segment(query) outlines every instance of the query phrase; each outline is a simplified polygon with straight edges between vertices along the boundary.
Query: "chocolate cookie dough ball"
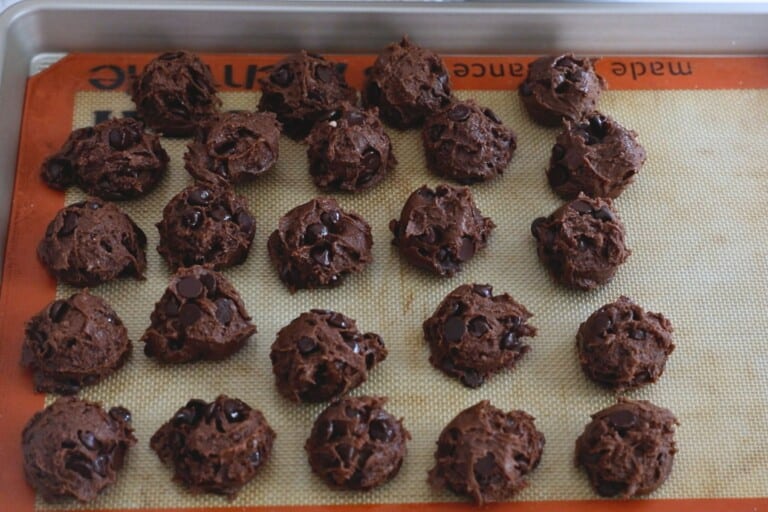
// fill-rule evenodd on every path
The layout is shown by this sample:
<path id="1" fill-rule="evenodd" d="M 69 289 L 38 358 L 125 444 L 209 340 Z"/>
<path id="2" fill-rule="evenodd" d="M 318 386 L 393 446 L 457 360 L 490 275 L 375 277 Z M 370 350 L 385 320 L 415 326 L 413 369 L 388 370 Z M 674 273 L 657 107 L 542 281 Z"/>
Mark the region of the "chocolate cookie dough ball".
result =
<path id="1" fill-rule="evenodd" d="M 392 150 L 392 144 L 377 115 L 377 109 L 363 110 L 345 102 L 327 122 L 317 122 L 307 138 L 308 145 L 309 171 L 316 186 L 328 191 L 359 191 L 371 188 L 383 180 L 387 173 L 393 169 L 397 163 Z"/>
<path id="2" fill-rule="evenodd" d="M 293 293 L 299 289 L 338 286 L 346 275 L 362 271 L 372 260 L 372 247 L 373 243 L 370 226 L 366 221 L 354 212 L 345 212 L 333 198 L 316 198 L 291 210 L 280 219 L 278 229 L 271 234 L 268 243 L 270 257 L 278 271 L 280 278 Z"/>
<path id="3" fill-rule="evenodd" d="M 490 180 L 503 173 L 509 163 L 516 148 L 516 135 L 502 123 L 492 110 L 482 107 L 472 100 L 454 102 L 446 108 L 427 118 L 422 134 L 422 138 L 428 168 L 437 175 L 443 176 L 465 184 L 470 184 Z"/>
<path id="4" fill-rule="evenodd" d="M 522 101 L 532 119 L 539 124 L 546 126 L 560 126 L 562 118 L 576 120 L 595 110 L 600 95 L 606 86 L 604 79 L 595 72 L 594 65 L 595 59 L 577 57 L 570 53 L 558 56 L 550 56 L 539 58 L 528 65 L 528 75 L 517 91 Z"/>
<path id="5" fill-rule="evenodd" d="M 114 407 L 107 412 L 97 403 L 81 400 L 75 397 L 62 397 L 43 410 L 35 414 L 26 425 L 22 433 L 22 449 L 26 481 L 48 502 L 69 498 L 74 498 L 82 502 L 91 501 L 108 487 L 116 482 L 118 472 L 123 466 L 128 449 L 137 442 L 130 426 L 131 416 L 129 411 L 122 407 Z"/>
<path id="6" fill-rule="evenodd" d="M 198 181 L 215 183 L 234 184 L 246 182 L 264 173 L 274 166 L 279 156 L 279 148 L 280 126 L 274 113 L 244 112 L 222 113 L 202 123 L 193 142 L 188 145 L 188 150 L 184 157 L 186 170 Z"/>
<path id="7" fill-rule="evenodd" d="M 60 210 L 48 226 L 43 239 L 38 246 L 37 253 L 40 261 L 59 282 L 81 287 L 91 287 L 117 278 L 134 277 L 143 280 L 146 267 L 146 237 L 143 231 L 124 213 L 114 204 L 93 198 L 75 203 Z"/>
<path id="8" fill-rule="evenodd" d="M 531 231 L 537 242 L 537 250 L 539 258 L 555 280 L 568 287 L 589 290 L 609 282 L 615 275 L 619 266 L 624 263 L 631 253 L 625 244 L 625 229 L 610 199 L 593 199 L 581 194 L 577 199 L 560 207 L 548 217 L 537 218 L 532 224 Z"/>
<path id="9" fill-rule="evenodd" d="M 659 407 L 647 401 L 633 401 L 620 398 L 618 403 L 592 415 L 592 419 L 576 442 L 576 465 L 584 468 L 595 491 L 602 496 L 627 498 L 651 493 L 663 484 L 671 472 L 676 450 L 674 438 L 675 427 L 679 424 L 674 415 L 667 409 Z"/>
<path id="10" fill-rule="evenodd" d="M 67 299 L 60 299 L 52 302 L 28 321 L 25 327 L 25 337 L 22 347 L 21 363 L 33 372 L 36 391 L 76 394 L 82 386 L 95 384 L 122 367 L 131 351 L 131 344 L 125 326 L 112 308 L 101 298 L 90 294 L 86 290 L 72 295 Z"/>
<path id="11" fill-rule="evenodd" d="M 373 66 L 366 70 L 366 79 L 362 95 L 363 105 L 367 107 L 378 107 L 382 121 L 398 129 L 406 129 L 420 126 L 426 117 L 438 111 L 449 103 L 452 96 L 449 74 L 441 59 L 436 53 L 412 44 L 406 36 L 400 42 L 388 45 L 377 58 Z"/>
<path id="12" fill-rule="evenodd" d="M 320 477 L 332 488 L 355 490 L 368 490 L 383 484 L 395 477 L 399 471 L 406 453 L 406 443 L 411 437 L 401 422 L 383 408 L 387 398 L 361 396 L 344 398 L 330 405 L 317 418 L 305 446 L 312 471 Z"/>
<path id="13" fill-rule="evenodd" d="M 610 117 L 594 112 L 578 122 L 566 120 L 564 130 L 558 137 L 552 151 L 547 177 L 554 192 L 566 199 L 572 199 L 582 192 L 592 197 L 603 197 L 616 198 L 634 181 L 634 177 L 639 171 L 646 159 L 645 150 L 637 141 L 635 132 L 626 129 Z"/>
<path id="14" fill-rule="evenodd" d="M 254 217 L 248 209 L 246 201 L 243 197 L 237 195 L 231 187 L 200 183 L 186 188 L 171 199 L 163 210 L 163 220 L 156 225 L 160 235 L 159 253 L 165 259 L 172 270 L 193 265 L 209 265 L 216 269 L 220 269 L 241 264 L 247 257 L 255 232 Z"/>
<path id="15" fill-rule="evenodd" d="M 202 359 L 213 360 L 223 359 L 240 350 L 256 331 L 239 294 L 232 285 L 223 275 L 206 267 L 180 268 L 172 278 L 168 287 L 151 314 L 151 324 L 142 338 L 145 354 L 166 363 L 177 363 L 194 361 Z"/>
<path id="16" fill-rule="evenodd" d="M 511 369 L 522 356 L 531 349 L 522 339 L 536 335 L 536 328 L 526 322 L 534 315 L 507 294 L 493 296 L 491 285 L 466 284 L 458 287 L 446 296 L 432 316 L 423 323 L 424 336 L 430 347 L 430 363 L 450 376 L 459 378 L 464 385 L 471 388 L 478 388 L 492 375 L 506 368 Z"/>
<path id="17" fill-rule="evenodd" d="M 479 505 L 508 500 L 528 485 L 526 476 L 539 465 L 545 442 L 544 435 L 536 429 L 533 417 L 521 410 L 505 413 L 484 400 L 458 414 L 443 430 L 438 438 L 435 456 L 436 463 L 429 473 L 429 483 L 436 488 L 446 487 L 457 494 L 470 497 Z"/>
<path id="18" fill-rule="evenodd" d="M 262 95 L 258 106 L 259 110 L 269 111 L 277 114 L 277 118 L 282 124 L 284 133 L 293 139 L 298 140 L 305 138 L 317 121 L 326 119 L 344 102 L 357 103 L 357 92 L 347 84 L 344 74 L 347 64 L 331 62 L 316 54 L 302 51 L 287 57 L 273 66 L 268 76 L 259 80 L 262 90 Z"/>
<path id="19" fill-rule="evenodd" d="M 470 189 L 463 187 L 459 188 L 448 185 L 438 185 L 434 191 L 424 185 L 411 194 L 402 210 L 400 220 L 392 220 L 389 227 L 394 235 L 393 244 L 398 247 L 402 256 L 413 265 L 441 276 L 452 277 L 480 250 L 487 246 L 488 238 L 495 225 L 490 218 L 484 217 L 474 203 Z"/>
<path id="20" fill-rule="evenodd" d="M 61 190 L 76 184 L 88 194 L 109 200 L 119 200 L 140 197 L 153 190 L 165 174 L 168 166 L 169 158 L 156 135 L 145 133 L 142 122 L 129 118 L 107 120 L 95 126 L 74 130 L 60 150 L 47 158 L 42 166 L 41 174 L 43 179 L 50 187 Z"/>
<path id="21" fill-rule="evenodd" d="M 295 402 L 322 402 L 343 396 L 366 381 L 369 370 L 386 358 L 388 352 L 380 336 L 373 333 L 359 333 L 355 320 L 333 311 L 315 309 L 301 315 L 279 331 L 271 349 L 270 357 L 277 388 L 280 394 Z"/>
<path id="22" fill-rule="evenodd" d="M 670 321 L 660 314 L 648 312 L 623 295 L 615 302 L 604 306 L 597 310 L 580 326 L 576 340 L 579 359 L 583 370 L 590 379 L 608 388 L 620 390 L 637 388 L 657 381 L 662 375 L 668 357 L 675 348 L 671 336 L 673 329 Z"/>
<path id="23" fill-rule="evenodd" d="M 174 467 L 174 480 L 180 482 L 193 493 L 205 492 L 227 495 L 233 498 L 243 487 L 255 477 L 260 469 L 269 460 L 276 435 L 261 412 L 238 399 L 220 395 L 211 403 L 193 398 L 152 436 L 150 446 L 164 463 Z"/>
<path id="24" fill-rule="evenodd" d="M 221 102 L 216 95 L 217 91 L 210 68 L 193 53 L 182 51 L 162 53 L 147 64 L 140 75 L 134 79 L 131 88 L 132 99 L 136 105 L 139 115 L 149 127 L 169 137 L 182 137 L 191 135 L 199 123 L 217 113 Z"/>

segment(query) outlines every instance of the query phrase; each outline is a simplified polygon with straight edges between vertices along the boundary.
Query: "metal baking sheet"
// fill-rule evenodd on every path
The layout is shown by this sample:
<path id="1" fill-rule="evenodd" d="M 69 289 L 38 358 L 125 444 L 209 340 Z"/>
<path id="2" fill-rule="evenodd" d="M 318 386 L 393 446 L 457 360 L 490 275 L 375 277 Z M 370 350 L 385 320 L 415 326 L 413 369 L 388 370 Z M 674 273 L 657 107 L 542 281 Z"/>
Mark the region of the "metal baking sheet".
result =
<path id="1" fill-rule="evenodd" d="M 656 73 L 659 72 L 659 67 L 654 63 L 661 62 L 668 66 L 670 62 L 674 66 L 680 67 L 668 67 L 665 69 L 673 69 L 677 72 L 669 75 L 675 76 L 674 80 L 688 80 L 688 85 L 680 88 L 684 90 L 687 88 L 692 89 L 696 89 L 695 82 L 696 76 L 692 77 L 687 73 L 686 60 L 677 58 L 653 59 L 637 57 L 633 59 L 617 58 L 615 69 L 611 71 L 613 78 L 609 75 L 609 79 L 614 78 L 614 83 L 625 83 L 626 90 L 637 89 L 643 89 L 643 84 Z M 678 510 L 682 508 L 696 508 L 700 510 L 719 510 L 723 509 L 734 510 L 760 510 L 766 507 L 766 499 L 757 497 L 755 500 L 744 499 L 729 501 L 714 502 L 709 500 L 699 501 L 691 499 L 687 499 L 683 502 L 672 500 L 651 500 L 638 502 L 620 503 L 616 503 L 616 509 L 621 508 L 643 507 L 643 510 Z M 597 505 L 591 501 L 581 501 L 576 503 L 566 502 L 558 502 L 534 501 L 516 505 L 519 507 L 528 507 L 529 510 L 558 510 L 566 508 L 573 510 L 579 510 L 600 509 L 601 506 L 606 510 L 612 510 L 611 505 L 605 504 L 611 502 L 599 502 L 604 505 Z M 369 16 L 371 12 L 376 14 L 370 18 L 380 20 L 382 15 L 386 20 L 386 12 L 389 12 L 389 7 L 381 4 L 374 5 L 373 11 L 367 11 L 364 9 L 362 4 L 350 3 L 337 3 L 333 4 L 323 3 L 326 9 L 337 10 L 336 15 L 340 17 L 348 16 L 352 17 L 368 12 Z M 27 60 L 23 62 L 24 76 L 25 76 L 33 62 L 45 62 L 50 53 L 57 53 L 71 52 L 79 49 L 75 46 L 62 45 L 64 46 L 48 45 L 50 46 L 38 47 Z M 456 60 L 452 61 L 452 70 L 454 77 L 461 78 L 471 77 L 472 73 L 479 74 L 482 67 L 483 59 L 479 57 L 474 59 Z M 292 20 L 295 22 L 299 20 L 306 24 L 311 17 L 312 9 L 308 7 L 309 3 L 295 4 L 283 5 L 283 11 L 281 11 L 281 16 L 285 16 L 286 20 Z M 280 52 L 292 50 L 300 46 L 304 46 L 323 51 L 327 48 L 332 49 L 339 44 L 336 40 L 325 40 L 326 44 L 322 44 L 322 39 L 317 40 L 316 44 L 308 45 L 304 45 L 300 37 L 292 41 L 283 40 L 284 46 L 277 48 Z M 374 43 L 360 41 L 360 45 L 356 50 L 360 52 L 375 50 L 389 40 L 396 39 L 402 31 L 395 28 L 395 23 L 389 29 L 389 35 L 381 34 L 381 41 L 378 40 Z M 0 428 L 3 434 L 10 432 L 2 423 L 6 421 L 18 413 L 8 410 L 9 405 L 13 409 L 13 399 L 6 396 L 0 402 L 0 413 L 4 413 L 3 408 L 6 408 L 4 416 L 5 420 L 0 415 Z M 0 470 L 0 489 L 7 489 L 9 488 L 1 485 L 18 478 L 17 467 L 8 467 Z M 30 508 L 23 508 L 15 499 L 15 497 L 5 497 L 0 490 L 0 504 L 7 503 L 9 510 L 23 510 L 26 512 Z M 428 505 L 430 504 L 421 504 L 420 508 L 438 510 L 461 509 L 467 509 L 472 508 L 461 505 L 441 504 Z M 98 43 L 93 41 L 93 45 L 87 50 L 112 51 L 116 50 L 111 46 L 113 42 L 106 40 L 102 40 Z M 452 48 L 456 48 L 458 44 L 454 41 L 438 40 L 433 46 L 439 49 L 445 48 L 448 52 Z M 548 51 L 563 47 L 558 45 L 550 46 L 552 42 L 541 41 L 541 51 Z M 589 300 L 589 304 L 584 303 L 580 303 L 579 310 L 579 314 L 586 312 L 589 306 L 595 305 L 594 302 L 598 299 L 594 298 Z M 273 319 L 266 322 L 266 334 L 271 332 L 269 325 L 273 324 L 285 323 L 285 318 Z M 763 451 L 759 445 L 755 452 L 755 463 L 760 467 L 761 461 L 765 461 L 761 458 Z M 6 460 L 5 454 L 8 460 L 13 460 L 12 454 L 2 453 L 7 449 L 5 444 L 0 443 L 0 457 Z M 377 510 L 406 510 L 407 506 L 405 507 L 392 505 L 386 506 L 381 505 Z M 5 97 L 6 86 L 5 73 L 2 80 L 3 86 L 0 90 L 0 105 Z M 243 9 L 240 14 L 244 12 L 250 13 L 255 12 L 242 5 L 237 5 L 233 11 L 236 15 L 239 9 Z M 258 344 L 262 346 L 270 344 L 269 334 L 260 339 Z M 153 45 L 148 49 L 164 49 L 169 47 L 173 43 L 168 43 L 160 45 Z M 10 362 L 6 360 L 0 362 L 4 370 L 9 369 L 11 364 L 15 364 L 15 361 Z M 515 11 L 505 8 L 500 10 L 497 14 L 507 16 Z M 426 15 L 426 12 L 415 8 L 410 14 L 414 16 L 419 15 Z M 484 48 L 484 53 L 494 53 L 502 50 L 494 50 L 494 48 L 490 45 Z M 205 45 L 198 44 L 186 46 L 205 51 Z M 253 52 L 257 50 L 261 52 L 263 49 L 253 46 L 241 49 Z M 396 7 L 402 10 L 395 18 L 401 15 L 408 10 L 401 4 L 397 4 Z M 18 343 L 18 333 L 12 333 L 11 337 L 13 345 Z M 719 70 L 722 76 L 728 78 L 729 72 L 727 68 L 723 68 Z M 324 506 L 314 508 L 305 504 L 305 510 L 325 510 Z M 762 51 L 760 46 L 756 46 L 751 50 L 742 50 L 747 53 L 751 51 L 758 53 Z M 438 9 L 438 14 L 443 14 L 448 15 L 452 8 L 445 8 L 445 11 Z M 38 29 L 48 27 L 47 22 L 37 21 L 41 22 L 37 25 Z M 386 245 L 386 238 L 378 237 L 377 242 L 381 245 Z M 764 304 L 764 296 L 757 297 L 758 309 L 760 304 Z M 6 311 L 0 311 L 0 324 L 7 325 L 2 317 Z M 553 10 L 547 15 L 554 17 L 559 16 L 558 11 Z M 698 53 L 695 48 L 690 47 L 685 53 Z M 468 36 L 466 38 L 467 45 L 472 45 L 471 41 L 474 36 Z M 717 72 L 713 72 L 713 76 L 709 76 L 709 80 L 713 80 L 717 79 Z M 760 418 L 760 412 L 750 411 L 750 414 Z M 133 50 L 131 48 L 116 48 L 121 52 Z M 146 16 L 147 13 L 146 6 L 141 6 L 145 10 L 137 9 Z M 221 506 L 225 506 L 226 502 L 216 502 L 216 507 Z M 655 299 L 663 304 L 669 304 L 665 299 Z M 509 48 L 507 51 L 511 53 L 519 53 L 524 50 L 515 51 Z M 362 510 L 366 507 L 360 506 L 363 508 L 345 507 L 346 508 L 357 510 Z M 12 130 L 8 131 L 11 137 L 14 133 L 18 134 L 18 128 L 15 132 Z M 430 305 L 440 293 L 434 293 Z M 164 505 L 155 507 L 158 509 L 169 506 L 166 501 Z M 603 49 L 599 54 L 609 54 L 608 50 Z M 419 34 L 418 30 L 410 30 L 410 34 Z M 434 38 L 434 33 L 426 29 L 424 33 L 430 33 Z M 510 59 L 509 65 L 512 65 L 517 59 Z M 665 288 L 655 288 L 657 294 Z M 704 53 L 712 52 L 711 48 L 703 50 Z M 176 28 L 169 28 L 169 33 L 173 33 Z M 19 114 L 21 116 L 21 104 L 18 104 Z M 210 43 L 212 47 L 217 48 L 217 43 Z M 7 58 L 3 63 L 3 71 L 7 63 Z M 285 31 L 289 30 L 289 26 L 282 26 Z M 18 373 L 18 370 L 11 368 L 12 373 Z M 19 495 L 23 495 L 27 490 L 22 491 L 20 489 Z M 87 18 L 94 14 L 89 11 L 86 17 Z M 138 506 L 140 504 L 134 503 L 129 506 L 132 507 Z M 505 242 L 498 242 L 504 244 L 510 244 L 509 239 Z M 262 227 L 262 231 L 270 227 L 266 225 Z M 223 15 L 218 10 L 215 16 Z M 723 48 L 718 53 L 727 53 Z M 755 15 L 756 18 L 762 19 L 765 24 L 765 19 Z M 117 507 L 119 508 L 128 507 L 128 504 Z M 63 4 L 57 4 L 65 11 Z M 7 190 L 10 195 L 10 187 L 1 190 Z M 760 358 L 758 358 L 756 363 L 752 363 L 759 365 Z M 755 88 L 760 89 L 762 85 L 756 85 Z M 0 143 L 4 144 L 7 140 L 3 139 Z M 455 284 L 464 279 L 462 276 Z M 294 508 L 287 506 L 286 511 Z M 263 3 L 255 7 L 264 7 Z M 415 478 L 421 478 L 421 475 L 415 475 Z M 163 482 L 163 485 L 169 485 L 169 482 Z M 539 213 L 546 213 L 545 208 Z M 509 77 L 515 80 L 520 77 Z M 183 10 L 180 6 L 176 6 L 179 10 Z M 186 15 L 180 17 L 187 20 Z M 684 362 L 680 362 L 680 366 L 684 366 Z M 758 387 L 758 392 L 761 388 L 765 393 L 765 389 Z M 465 14 L 472 11 L 464 10 Z M 475 51 L 479 52 L 479 48 L 474 48 Z M 739 39 L 739 41 L 743 41 L 748 38 Z M 34 201 L 34 196 L 28 199 Z M 12 357 L 15 357 L 13 352 L 10 353 Z M 349 42 L 345 42 L 344 45 L 349 45 Z M 9 352 L 4 352 L 3 355 L 9 354 Z M 166 9 L 169 6 L 161 6 Z M 109 19 L 108 15 L 103 19 Z M 140 42 L 137 46 L 143 46 Z M 496 58 L 490 57 L 488 58 L 493 60 Z M 660 80 L 657 76 L 654 80 Z M 23 80 L 21 80 L 22 86 L 23 92 Z M 421 43 L 421 36 L 418 41 Z M 243 44 L 241 41 L 236 44 Z M 762 96 L 755 96 L 761 99 Z M 46 7 L 50 9 L 50 4 Z M 463 5 L 461 9 L 466 9 Z M 109 11 L 109 9 L 104 9 L 104 11 Z M 33 101 L 33 99 L 28 99 L 28 101 Z M 9 200 L 5 202 L 9 205 Z M 418 323 L 418 319 L 413 321 Z M 177 489 L 172 489 L 174 493 Z M 144 439 L 139 442 L 147 441 Z M 761 62 L 759 59 L 755 62 Z M 745 90 L 749 87 L 743 87 Z M 610 105 L 616 105 L 614 102 Z M 11 172 L 11 178 L 14 172 Z M 20 198 L 14 198 L 16 201 Z M 13 250 L 12 247 L 7 250 Z M 446 496 L 440 496 L 441 499 Z M 12 164 L 9 169 L 13 168 Z M 376 11 L 377 7 L 380 11 Z M 225 8 L 223 12 L 227 12 Z M 460 76 L 464 73 L 464 77 Z M 737 172 L 734 176 L 738 176 Z M 427 366 L 426 370 L 430 370 Z M 523 9 L 522 13 L 525 14 Z"/>

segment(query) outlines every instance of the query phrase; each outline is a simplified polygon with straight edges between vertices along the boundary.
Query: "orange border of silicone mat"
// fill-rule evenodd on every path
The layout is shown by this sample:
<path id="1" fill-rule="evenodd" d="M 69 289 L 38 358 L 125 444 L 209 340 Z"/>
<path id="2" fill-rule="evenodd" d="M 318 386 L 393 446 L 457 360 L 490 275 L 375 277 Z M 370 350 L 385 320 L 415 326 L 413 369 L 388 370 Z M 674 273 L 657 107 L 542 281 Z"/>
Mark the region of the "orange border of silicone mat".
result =
<path id="1" fill-rule="evenodd" d="M 130 63 L 140 70 L 153 54 L 75 54 L 67 57 L 44 72 L 29 79 L 26 94 L 0 299 L 0 414 L 0 497 L 4 511 L 34 512 L 34 491 L 24 482 L 20 444 L 21 430 L 30 417 L 43 406 L 45 396 L 33 393 L 31 376 L 18 365 L 24 322 L 55 297 L 56 285 L 36 259 L 36 247 L 49 221 L 64 204 L 64 195 L 45 187 L 37 172 L 44 158 L 60 147 L 70 131 L 75 92 L 83 90 L 97 90 L 89 80 L 95 78 L 108 83 L 117 76 L 110 68 L 93 69 L 106 64 L 125 70 Z M 644 89 L 735 89 L 768 88 L 768 58 L 717 58 L 605 57 L 596 65 L 613 90 Z M 768 497 L 738 499 L 610 500 L 515 502 L 487 506 L 488 511 L 531 512 L 550 512 L 567 510 L 577 512 L 675 512 L 687 510 L 747 512 L 768 511 Z M 517 87 L 532 57 L 452 56 L 444 59 L 453 76 L 454 88 L 458 90 L 511 90 Z M 426 512 L 449 512 L 475 509 L 468 503 L 418 504 L 326 506 L 237 507 L 232 510 L 260 512 L 286 512 L 291 509 L 306 512 L 403 512 L 416 508 Z M 264 66 L 276 62 L 280 55 L 206 55 L 202 57 L 210 64 L 219 83 L 225 84 L 224 64 L 231 65 L 232 77 L 245 77 L 248 65 Z M 353 86 L 361 88 L 364 68 L 374 60 L 372 55 L 337 56 L 327 55 L 330 59 L 348 61 L 347 77 Z M 137 509 L 146 512 L 212 511 L 221 509 Z M 239 90 L 236 86 L 223 85 L 223 90 Z M 117 88 L 124 91 L 126 84 L 124 80 Z"/>

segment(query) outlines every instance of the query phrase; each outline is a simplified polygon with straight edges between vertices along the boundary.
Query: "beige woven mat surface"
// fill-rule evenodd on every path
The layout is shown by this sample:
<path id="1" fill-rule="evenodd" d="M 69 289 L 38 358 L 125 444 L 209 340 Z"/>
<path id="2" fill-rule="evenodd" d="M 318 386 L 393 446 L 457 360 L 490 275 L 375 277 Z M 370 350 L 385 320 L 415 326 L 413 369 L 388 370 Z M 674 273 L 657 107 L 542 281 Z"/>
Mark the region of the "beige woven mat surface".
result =
<path id="1" fill-rule="evenodd" d="M 591 413 L 615 402 L 614 396 L 585 380 L 575 358 L 574 337 L 579 324 L 595 309 L 625 293 L 650 310 L 664 312 L 674 323 L 676 348 L 660 383 L 628 394 L 670 408 L 682 422 L 677 434 L 679 451 L 671 477 L 653 498 L 734 497 L 765 496 L 768 489 L 768 320 L 766 298 L 768 279 L 766 200 L 768 196 L 768 132 L 768 90 L 742 91 L 608 91 L 600 108 L 637 131 L 650 156 L 637 181 L 617 201 L 633 254 L 610 285 L 590 293 L 567 291 L 553 284 L 537 260 L 529 226 L 536 216 L 548 214 L 561 203 L 548 189 L 543 171 L 557 131 L 537 127 L 527 119 L 515 95 L 508 92 L 459 92 L 493 108 L 519 135 L 519 148 L 504 178 L 472 188 L 477 205 L 498 224 L 488 246 L 454 279 L 435 278 L 403 264 L 391 244 L 388 221 L 397 216 L 410 191 L 425 183 L 435 185 L 441 181 L 426 171 L 418 133 L 389 131 L 400 166 L 383 183 L 365 194 L 336 196 L 344 208 L 359 212 L 373 226 L 375 262 L 368 270 L 335 289 L 288 293 L 268 260 L 266 241 L 282 213 L 318 194 L 309 179 L 304 145 L 282 138 L 278 165 L 260 180 L 239 189 L 256 215 L 258 231 L 247 263 L 224 272 L 237 286 L 260 331 L 244 350 L 224 362 L 163 366 L 145 357 L 139 343 L 125 368 L 98 386 L 83 390 L 83 397 L 131 408 L 138 441 L 115 487 L 85 508 L 275 505 L 454 501 L 450 493 L 431 491 L 425 481 L 440 430 L 456 413 L 484 398 L 504 409 L 523 409 L 534 415 L 547 440 L 542 461 L 519 500 L 594 499 L 585 477 L 573 467 L 573 445 Z M 357 319 L 361 329 L 381 333 L 391 355 L 354 394 L 388 395 L 388 410 L 403 418 L 413 437 L 402 471 L 395 480 L 370 493 L 333 492 L 310 472 L 302 446 L 322 405 L 291 404 L 276 394 L 268 354 L 278 329 L 309 308 L 332 308 Z M 272 459 L 232 503 L 219 496 L 192 495 L 171 480 L 171 473 L 148 447 L 151 434 L 192 396 L 210 400 L 220 392 L 238 397 L 263 411 L 278 435 Z M 420 325 L 449 291 L 465 282 L 489 283 L 525 304 L 536 315 L 531 322 L 540 329 L 530 352 L 514 371 L 498 375 L 473 391 L 431 368 Z M 184 140 L 163 140 L 171 158 L 171 171 L 158 190 L 143 199 L 122 205 L 149 236 L 149 270 L 146 282 L 125 281 L 96 288 L 123 318 L 134 341 L 141 337 L 154 304 L 163 292 L 170 274 L 155 250 L 158 240 L 155 225 L 167 200 L 191 180 L 183 168 Z M 130 98 L 122 93 L 85 92 L 77 95 L 73 128 L 92 124 L 93 110 L 131 110 Z M 257 93 L 223 93 L 225 109 L 254 109 Z M 67 204 L 81 198 L 80 192 L 68 192 Z M 39 501 L 39 509 L 57 508 Z M 59 296 L 73 291 L 60 286 Z"/>

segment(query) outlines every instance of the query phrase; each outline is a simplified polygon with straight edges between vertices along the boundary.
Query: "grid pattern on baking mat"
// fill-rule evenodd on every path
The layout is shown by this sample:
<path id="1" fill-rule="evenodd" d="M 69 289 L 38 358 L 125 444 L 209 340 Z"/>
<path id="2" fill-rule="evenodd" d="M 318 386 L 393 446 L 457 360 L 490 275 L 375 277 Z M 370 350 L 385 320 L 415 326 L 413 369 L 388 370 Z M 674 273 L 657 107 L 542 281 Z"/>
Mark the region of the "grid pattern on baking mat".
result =
<path id="1" fill-rule="evenodd" d="M 254 183 L 239 187 L 257 218 L 257 235 L 246 264 L 223 272 L 237 286 L 260 331 L 244 350 L 224 362 L 163 366 L 144 357 L 139 345 L 125 368 L 101 384 L 83 391 L 84 397 L 131 408 L 138 441 L 116 486 L 86 509 L 426 502 L 455 500 L 450 493 L 432 491 L 425 482 L 439 431 L 458 411 L 484 398 L 504 409 L 521 408 L 533 414 L 547 441 L 542 461 L 519 500 L 570 500 L 594 498 L 584 476 L 573 467 L 573 444 L 591 413 L 614 402 L 614 396 L 586 381 L 575 359 L 574 336 L 579 324 L 596 308 L 626 293 L 650 310 L 664 312 L 674 323 L 676 348 L 660 383 L 627 395 L 669 407 L 681 420 L 677 435 L 680 450 L 671 477 L 653 498 L 760 497 L 768 487 L 768 380 L 768 354 L 763 347 L 768 321 L 765 314 L 768 267 L 764 205 L 768 184 L 764 178 L 763 157 L 768 151 L 768 118 L 756 105 L 768 105 L 768 90 L 711 91 L 607 91 L 600 108 L 637 131 L 650 156 L 637 181 L 615 202 L 627 228 L 632 255 L 610 285 L 590 293 L 567 291 L 553 284 L 537 261 L 529 227 L 531 220 L 556 208 L 561 203 L 548 189 L 543 172 L 556 132 L 536 126 L 527 118 L 515 96 L 506 91 L 458 91 L 492 108 L 518 134 L 519 148 L 503 178 L 472 188 L 477 205 L 498 224 L 488 246 L 454 279 L 438 279 L 405 265 L 389 242 L 388 221 L 396 216 L 409 193 L 423 183 L 434 185 L 442 181 L 426 171 L 418 133 L 389 130 L 400 165 L 380 186 L 360 195 L 334 194 L 344 208 L 359 212 L 373 226 L 374 265 L 336 289 L 290 294 L 279 281 L 266 253 L 266 239 L 283 212 L 319 194 L 309 180 L 304 146 L 282 137 L 278 166 Z M 390 412 L 403 417 L 413 437 L 401 473 L 395 480 L 369 494 L 332 491 L 311 474 L 302 448 L 313 420 L 323 406 L 290 404 L 276 394 L 267 353 L 277 331 L 300 312 L 316 307 L 335 309 L 357 319 L 360 328 L 382 334 L 391 355 L 354 394 L 386 395 Z M 261 409 L 278 434 L 272 460 L 232 503 L 218 496 L 191 495 L 174 482 L 147 444 L 153 432 L 192 396 L 211 399 L 223 391 Z M 540 334 L 530 342 L 533 348 L 515 370 L 498 375 L 473 391 L 431 368 L 420 325 L 447 292 L 464 282 L 489 283 L 527 305 Z M 146 282 L 121 281 L 96 288 L 122 316 L 134 341 L 144 332 L 153 305 L 163 291 L 170 274 L 154 249 L 158 237 L 154 226 L 167 199 L 191 181 L 181 162 L 185 141 L 163 139 L 171 159 L 171 173 L 149 197 L 122 205 L 149 236 L 149 270 Z M 94 110 L 129 110 L 132 106 L 127 95 L 115 92 L 81 92 L 76 95 L 73 128 L 92 124 Z M 226 109 L 254 109 L 259 93 L 231 92 L 222 95 Z M 67 204 L 84 196 L 73 190 L 66 195 Z M 38 509 L 63 508 L 38 501 Z M 67 295 L 73 290 L 60 286 L 57 295 Z"/>

